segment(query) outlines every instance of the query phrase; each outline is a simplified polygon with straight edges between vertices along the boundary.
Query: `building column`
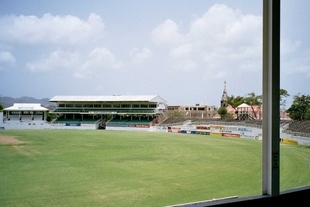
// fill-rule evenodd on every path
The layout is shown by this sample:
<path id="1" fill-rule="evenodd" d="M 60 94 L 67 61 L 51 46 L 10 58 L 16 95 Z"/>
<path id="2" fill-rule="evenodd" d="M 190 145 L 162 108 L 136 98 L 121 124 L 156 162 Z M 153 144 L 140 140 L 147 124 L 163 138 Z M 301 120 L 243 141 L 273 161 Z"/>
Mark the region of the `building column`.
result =
<path id="1" fill-rule="evenodd" d="M 279 111 L 280 107 L 280 0 L 263 0 L 263 132 L 262 161 L 263 165 L 262 174 L 262 194 L 273 196 L 279 195 L 280 189 L 280 152 L 279 154 L 280 146 L 280 115 Z"/>

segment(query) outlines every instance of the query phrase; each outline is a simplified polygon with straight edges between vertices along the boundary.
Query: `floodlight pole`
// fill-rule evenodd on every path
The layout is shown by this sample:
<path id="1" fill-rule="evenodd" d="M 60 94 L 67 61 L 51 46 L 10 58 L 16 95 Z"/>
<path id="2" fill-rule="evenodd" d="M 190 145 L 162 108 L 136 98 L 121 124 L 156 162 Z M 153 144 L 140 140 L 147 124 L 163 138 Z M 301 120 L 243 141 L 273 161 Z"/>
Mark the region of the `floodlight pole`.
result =
<path id="1" fill-rule="evenodd" d="M 279 195 L 280 190 L 280 121 L 280 0 L 263 0 L 263 132 L 262 161 L 263 165 L 262 174 L 262 194 L 273 196 Z"/>

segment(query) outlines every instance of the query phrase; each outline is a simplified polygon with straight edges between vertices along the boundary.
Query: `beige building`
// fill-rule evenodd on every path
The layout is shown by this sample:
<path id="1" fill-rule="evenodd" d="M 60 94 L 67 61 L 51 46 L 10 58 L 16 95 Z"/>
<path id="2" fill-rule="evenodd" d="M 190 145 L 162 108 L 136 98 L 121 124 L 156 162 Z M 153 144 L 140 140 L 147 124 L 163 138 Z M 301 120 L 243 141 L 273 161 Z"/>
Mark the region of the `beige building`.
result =
<path id="1" fill-rule="evenodd" d="M 217 114 L 217 110 L 218 110 L 215 106 L 211 106 L 205 105 L 196 104 L 194 105 L 178 105 L 168 106 L 168 116 L 177 116 L 185 118 L 205 119 L 212 118 Z"/>

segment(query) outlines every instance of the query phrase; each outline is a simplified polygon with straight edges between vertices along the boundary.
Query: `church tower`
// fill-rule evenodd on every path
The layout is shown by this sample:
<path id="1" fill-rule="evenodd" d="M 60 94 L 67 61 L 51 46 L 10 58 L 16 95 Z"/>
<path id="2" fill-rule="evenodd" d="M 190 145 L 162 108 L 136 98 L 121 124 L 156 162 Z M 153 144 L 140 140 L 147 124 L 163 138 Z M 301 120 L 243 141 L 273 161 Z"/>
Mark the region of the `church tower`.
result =
<path id="1" fill-rule="evenodd" d="M 221 102 L 220 107 L 227 107 L 228 106 L 227 99 L 228 101 L 228 97 L 226 89 L 226 81 L 224 81 L 224 88 L 221 101 L 220 100 L 220 104 Z"/>

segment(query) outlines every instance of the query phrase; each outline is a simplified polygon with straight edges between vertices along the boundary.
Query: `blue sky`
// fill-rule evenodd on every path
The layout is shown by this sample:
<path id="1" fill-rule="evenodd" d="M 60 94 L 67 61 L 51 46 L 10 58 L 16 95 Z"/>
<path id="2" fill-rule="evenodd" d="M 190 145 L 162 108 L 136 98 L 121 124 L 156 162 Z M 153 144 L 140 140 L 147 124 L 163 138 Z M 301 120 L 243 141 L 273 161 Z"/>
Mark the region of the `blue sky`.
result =
<path id="1" fill-rule="evenodd" d="M 59 95 L 158 95 L 165 99 L 169 105 L 182 104 L 205 104 L 219 106 L 224 84 L 226 80 L 228 95 L 243 96 L 252 92 L 262 95 L 262 0 L 256 0 L 167 0 L 143 0 L 137 1 L 115 0 L 111 1 L 101 0 L 84 1 L 80 0 L 44 0 L 0 0 L 0 96 L 47 98 Z M 294 95 L 301 94 L 310 95 L 310 60 L 309 15 L 310 0 L 281 0 L 281 88 L 286 89 L 291 96 L 287 101 L 289 106 Z"/>

